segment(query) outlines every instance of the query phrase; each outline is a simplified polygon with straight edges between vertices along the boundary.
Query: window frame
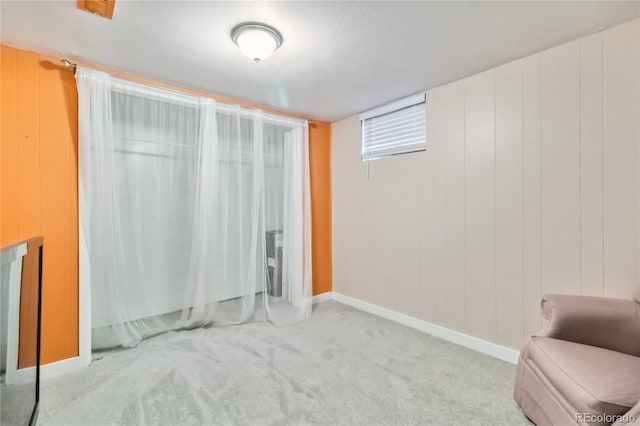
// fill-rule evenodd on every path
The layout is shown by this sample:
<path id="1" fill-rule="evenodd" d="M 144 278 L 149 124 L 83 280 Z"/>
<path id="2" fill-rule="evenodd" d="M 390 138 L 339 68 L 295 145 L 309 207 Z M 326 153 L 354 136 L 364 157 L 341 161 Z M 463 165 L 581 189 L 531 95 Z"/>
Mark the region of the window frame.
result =
<path id="1" fill-rule="evenodd" d="M 361 145 L 360 153 L 361 161 L 366 162 L 379 159 L 418 152 L 426 151 L 427 147 L 427 140 L 426 99 L 426 93 L 423 92 L 416 95 L 410 96 L 370 110 L 360 114 L 361 134 Z M 399 149 L 380 154 L 371 154 L 371 150 L 367 149 L 365 128 L 366 130 L 366 121 L 393 114 L 402 110 L 411 108 L 419 105 L 423 105 L 424 141 L 417 144 L 410 145 L 404 149 Z"/>

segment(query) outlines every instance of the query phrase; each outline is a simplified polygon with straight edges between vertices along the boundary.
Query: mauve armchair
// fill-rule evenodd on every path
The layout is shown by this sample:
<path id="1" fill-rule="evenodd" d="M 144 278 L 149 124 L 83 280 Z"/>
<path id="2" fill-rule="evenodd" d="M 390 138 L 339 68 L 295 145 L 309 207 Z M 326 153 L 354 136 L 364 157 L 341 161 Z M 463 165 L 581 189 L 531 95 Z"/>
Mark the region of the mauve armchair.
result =
<path id="1" fill-rule="evenodd" d="M 526 416 L 539 426 L 546 425 L 640 425 L 640 289 L 631 301 L 599 297 L 554 295 L 545 296 L 542 301 L 542 313 L 549 322 L 545 330 L 531 338 L 522 349 L 517 369 L 514 397 Z"/>

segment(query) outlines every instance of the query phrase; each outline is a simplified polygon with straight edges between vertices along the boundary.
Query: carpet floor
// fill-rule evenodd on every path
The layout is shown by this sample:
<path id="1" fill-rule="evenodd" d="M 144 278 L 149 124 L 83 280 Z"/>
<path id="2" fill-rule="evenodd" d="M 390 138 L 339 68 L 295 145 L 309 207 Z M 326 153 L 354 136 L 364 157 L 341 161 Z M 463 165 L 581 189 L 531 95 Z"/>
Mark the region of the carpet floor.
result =
<path id="1" fill-rule="evenodd" d="M 292 425 L 315 424 L 338 425 L 506 425 L 529 424 L 512 399 L 515 366 L 329 300 L 314 306 L 312 318 L 290 326 L 278 327 L 264 322 L 228 327 L 166 333 L 144 341 L 138 347 L 106 354 L 86 368 L 42 383 L 39 425 Z M 13 392 L 2 401 L 3 409 L 20 403 L 20 392 Z"/>

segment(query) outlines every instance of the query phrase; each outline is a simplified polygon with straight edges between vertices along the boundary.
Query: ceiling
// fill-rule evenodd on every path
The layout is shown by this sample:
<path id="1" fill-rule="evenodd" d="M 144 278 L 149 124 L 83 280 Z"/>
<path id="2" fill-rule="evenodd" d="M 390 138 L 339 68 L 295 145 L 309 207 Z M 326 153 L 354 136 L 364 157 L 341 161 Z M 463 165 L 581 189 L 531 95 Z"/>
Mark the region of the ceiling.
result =
<path id="1" fill-rule="evenodd" d="M 76 9 L 76 1 L 1 1 L 1 37 L 4 44 L 90 63 L 176 85 L 264 105 L 316 119 L 334 121 L 408 95 L 474 74 L 481 71 L 640 16 L 640 2 L 525 1 L 505 2 L 289 2 L 117 1 L 112 21 Z M 284 45 L 269 59 L 257 65 L 242 55 L 229 37 L 231 28 L 242 21 L 260 21 L 276 27 L 284 37 Z"/>

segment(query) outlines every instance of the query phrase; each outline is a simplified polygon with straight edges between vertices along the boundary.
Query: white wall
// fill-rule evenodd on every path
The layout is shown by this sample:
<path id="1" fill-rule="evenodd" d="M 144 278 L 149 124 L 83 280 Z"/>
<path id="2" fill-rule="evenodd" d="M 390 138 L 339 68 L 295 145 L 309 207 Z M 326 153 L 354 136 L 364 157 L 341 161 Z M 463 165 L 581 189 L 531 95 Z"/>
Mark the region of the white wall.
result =
<path id="1" fill-rule="evenodd" d="M 360 159 L 360 122 L 356 116 L 332 124 L 333 234 L 333 290 L 512 348 L 519 348 L 525 338 L 541 328 L 539 301 L 544 293 L 582 294 L 629 298 L 638 278 L 639 239 L 640 51 L 640 20 L 636 20 L 427 92 L 428 151 L 364 163 Z"/>

